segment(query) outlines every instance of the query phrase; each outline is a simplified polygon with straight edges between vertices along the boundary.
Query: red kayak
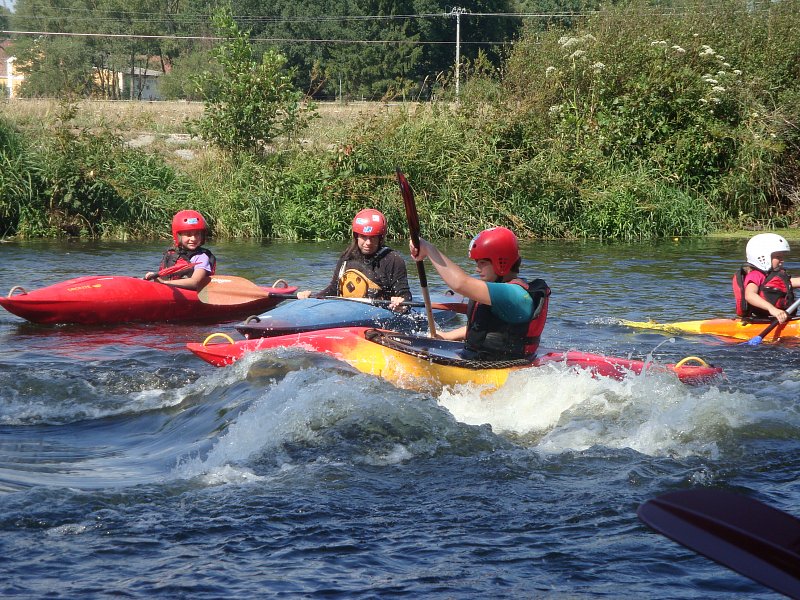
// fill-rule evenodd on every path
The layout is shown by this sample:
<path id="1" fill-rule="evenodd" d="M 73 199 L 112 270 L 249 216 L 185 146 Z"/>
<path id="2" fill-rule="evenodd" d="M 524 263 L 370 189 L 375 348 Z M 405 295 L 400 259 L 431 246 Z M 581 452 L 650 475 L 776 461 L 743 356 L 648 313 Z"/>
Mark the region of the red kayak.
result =
<path id="1" fill-rule="evenodd" d="M 234 304 L 219 304 L 201 301 L 196 291 L 186 290 L 151 281 L 125 276 L 84 276 L 28 292 L 19 286 L 12 289 L 6 297 L 0 297 L 0 305 L 10 312 L 29 321 L 42 324 L 70 323 L 77 324 L 114 324 L 128 322 L 153 322 L 178 321 L 219 322 L 239 319 L 263 312 L 284 300 L 280 295 L 295 293 L 298 287 L 290 287 L 280 280 L 284 287 L 263 287 L 261 294 Z M 224 280 L 224 276 L 214 275 L 207 287 L 214 285 L 216 279 Z M 279 297 L 272 297 L 269 293 L 277 293 Z"/>
<path id="2" fill-rule="evenodd" d="M 596 375 L 620 379 L 632 374 L 672 372 L 684 383 L 698 383 L 712 379 L 722 374 L 722 369 L 714 367 L 695 357 L 685 359 L 677 364 L 666 365 L 645 361 L 612 357 L 578 351 L 546 350 L 540 349 L 535 358 L 495 362 L 479 361 L 461 358 L 464 343 L 447 341 L 363 327 L 320 330 L 267 338 L 252 339 L 235 342 L 225 334 L 213 334 L 203 343 L 188 343 L 187 348 L 204 360 L 216 366 L 230 365 L 250 352 L 295 346 L 306 350 L 325 353 L 345 362 L 362 372 L 382 377 L 401 387 L 413 389 L 435 389 L 444 386 L 468 383 L 497 387 L 503 386 L 511 372 L 556 363 L 588 370 Z M 229 341 L 221 343 L 209 343 L 215 337 L 222 337 Z"/>

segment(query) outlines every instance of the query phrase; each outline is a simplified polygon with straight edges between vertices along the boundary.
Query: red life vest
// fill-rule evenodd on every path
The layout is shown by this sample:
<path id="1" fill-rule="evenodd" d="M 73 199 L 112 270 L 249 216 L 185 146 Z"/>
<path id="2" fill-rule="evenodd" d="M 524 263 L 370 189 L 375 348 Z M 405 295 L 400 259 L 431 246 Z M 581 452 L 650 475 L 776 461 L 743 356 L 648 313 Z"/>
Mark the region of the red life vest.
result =
<path id="1" fill-rule="evenodd" d="M 480 360 L 501 360 L 531 356 L 536 352 L 546 320 L 551 290 L 542 279 L 535 279 L 529 284 L 522 279 L 515 279 L 507 283 L 518 285 L 524 288 L 532 298 L 534 309 L 530 321 L 525 323 L 508 323 L 492 313 L 491 306 L 470 301 L 467 308 L 468 322 L 465 343 L 466 350 L 475 353 Z"/>
<path id="2" fill-rule="evenodd" d="M 784 309 L 794 302 L 794 295 L 789 274 L 783 269 L 776 271 L 770 270 L 765 273 L 765 279 L 758 289 L 758 295 L 778 308 Z M 769 313 L 761 309 L 749 306 L 745 299 L 745 293 L 744 280 L 748 273 L 755 268 L 750 265 L 744 265 L 737 271 L 732 280 L 733 291 L 736 304 L 736 314 L 741 317 L 770 317 Z"/>
<path id="3" fill-rule="evenodd" d="M 199 247 L 191 252 L 181 247 L 173 247 L 165 251 L 161 261 L 160 270 L 179 264 L 185 264 L 188 266 L 191 262 L 191 258 L 200 254 L 205 254 L 208 256 L 211 269 L 211 275 L 215 274 L 216 264 L 216 259 L 210 251 L 202 247 Z M 185 271 L 164 277 L 169 280 L 187 278 L 191 277 L 192 271 Z"/>

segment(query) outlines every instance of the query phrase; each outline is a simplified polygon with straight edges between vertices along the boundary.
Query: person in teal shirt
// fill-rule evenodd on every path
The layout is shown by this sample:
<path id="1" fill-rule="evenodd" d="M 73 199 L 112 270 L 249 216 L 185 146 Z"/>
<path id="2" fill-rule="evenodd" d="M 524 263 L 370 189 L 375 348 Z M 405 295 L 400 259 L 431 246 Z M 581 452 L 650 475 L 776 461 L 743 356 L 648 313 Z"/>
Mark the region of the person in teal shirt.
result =
<path id="1" fill-rule="evenodd" d="M 531 357 L 535 354 L 546 319 L 550 289 L 541 278 L 530 283 L 518 276 L 521 263 L 518 241 L 514 233 L 506 227 L 495 227 L 483 231 L 472 239 L 469 248 L 469 257 L 476 261 L 477 279 L 468 274 L 428 241 L 420 239 L 419 248 L 410 242 L 410 250 L 413 260 L 420 261 L 428 258 L 450 289 L 469 299 L 467 311 L 468 324 L 459 328 L 437 334 L 440 339 L 465 341 L 465 356 L 486 360 L 501 360 Z"/>

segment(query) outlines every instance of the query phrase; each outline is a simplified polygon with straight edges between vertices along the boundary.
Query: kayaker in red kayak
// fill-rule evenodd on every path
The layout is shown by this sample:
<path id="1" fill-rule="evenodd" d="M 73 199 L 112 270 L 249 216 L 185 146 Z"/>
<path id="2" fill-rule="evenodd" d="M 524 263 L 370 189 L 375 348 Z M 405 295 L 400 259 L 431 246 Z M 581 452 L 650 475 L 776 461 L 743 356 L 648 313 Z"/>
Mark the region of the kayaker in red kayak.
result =
<path id="1" fill-rule="evenodd" d="M 786 322 L 790 316 L 784 311 L 794 300 L 793 288 L 800 287 L 800 277 L 790 277 L 783 267 L 785 258 L 790 250 L 789 244 L 783 237 L 773 233 L 756 234 L 749 240 L 746 247 L 747 264 L 733 277 L 733 287 L 737 308 L 737 315 L 744 317 L 773 317 L 780 323 Z"/>
<path id="2" fill-rule="evenodd" d="M 170 286 L 193 290 L 199 290 L 206 285 L 215 271 L 216 259 L 210 251 L 202 246 L 206 239 L 207 229 L 207 224 L 201 213 L 193 210 L 182 210 L 175 214 L 172 221 L 172 230 L 174 245 L 164 253 L 160 267 L 162 271 L 171 267 L 185 263 L 187 268 L 172 275 L 160 277 L 154 272 L 148 272 L 144 278 L 148 280 L 153 280 Z"/>
<path id="3" fill-rule="evenodd" d="M 420 247 L 409 244 L 412 257 L 418 261 L 428 258 L 449 288 L 470 300 L 467 311 L 468 324 L 458 329 L 439 333 L 438 337 L 448 340 L 465 340 L 465 355 L 483 360 L 497 360 L 526 357 L 534 353 L 538 347 L 540 335 L 545 325 L 550 289 L 541 278 L 528 283 L 518 276 L 521 262 L 517 238 L 512 231 L 504 227 L 495 227 L 481 232 L 471 241 L 468 254 L 476 263 L 478 278 L 472 277 L 426 240 L 420 238 Z"/>
<path id="4" fill-rule="evenodd" d="M 405 311 L 407 307 L 399 307 L 400 303 L 412 300 L 405 262 L 400 254 L 383 243 L 387 230 L 387 222 L 385 217 L 380 211 L 373 209 L 363 209 L 355 215 L 351 225 L 353 239 L 337 261 L 331 281 L 325 289 L 317 293 L 307 290 L 296 293 L 298 298 L 337 296 L 357 298 L 370 298 L 390 301 L 389 309 Z"/>

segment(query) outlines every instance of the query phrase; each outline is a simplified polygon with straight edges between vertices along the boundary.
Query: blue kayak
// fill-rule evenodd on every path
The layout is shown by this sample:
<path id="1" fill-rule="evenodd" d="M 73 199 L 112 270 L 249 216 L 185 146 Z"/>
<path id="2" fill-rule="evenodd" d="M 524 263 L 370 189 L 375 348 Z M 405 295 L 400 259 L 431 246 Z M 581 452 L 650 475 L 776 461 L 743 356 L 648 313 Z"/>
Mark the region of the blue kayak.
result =
<path id="1" fill-rule="evenodd" d="M 341 327 L 372 327 L 407 333 L 420 333 L 429 330 L 424 308 L 412 308 L 406 313 L 396 313 L 384 307 L 365 302 L 360 299 L 334 298 L 314 299 L 310 298 L 282 303 L 273 309 L 256 316 L 252 316 L 234 327 L 248 339 L 275 336 Z M 465 312 L 467 303 L 461 303 L 457 297 L 446 295 L 431 298 L 433 306 L 444 304 L 460 310 L 446 310 L 442 307 L 432 309 L 436 326 L 453 327 L 459 325 L 459 312 Z"/>

